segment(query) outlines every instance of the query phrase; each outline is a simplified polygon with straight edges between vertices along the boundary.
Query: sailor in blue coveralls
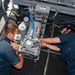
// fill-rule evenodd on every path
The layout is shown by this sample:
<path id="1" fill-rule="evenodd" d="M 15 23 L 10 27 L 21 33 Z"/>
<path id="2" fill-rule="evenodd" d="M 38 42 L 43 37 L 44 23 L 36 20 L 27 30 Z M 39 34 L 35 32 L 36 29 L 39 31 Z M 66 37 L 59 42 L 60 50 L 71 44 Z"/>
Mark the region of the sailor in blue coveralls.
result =
<path id="1" fill-rule="evenodd" d="M 17 44 L 13 42 L 14 38 L 14 36 L 18 33 L 18 29 L 17 26 L 10 24 L 8 24 L 4 26 L 3 33 L 1 37 L 0 38 L 0 75 L 9 75 L 12 65 L 13 66 L 18 69 L 21 69 L 23 65 L 23 58 L 24 58 L 22 54 L 18 54 L 17 49 L 18 51 L 18 45 Z"/>
<path id="2" fill-rule="evenodd" d="M 42 38 L 38 39 L 40 40 L 40 46 L 45 47 L 47 47 L 51 49 L 51 50 L 60 51 L 61 53 L 61 58 L 67 63 L 67 67 L 68 75 L 75 75 L 75 25 L 70 23 L 67 23 L 63 25 L 63 28 L 61 32 L 62 34 L 56 37 L 50 38 Z M 57 45 L 54 45 L 55 44 Z"/>

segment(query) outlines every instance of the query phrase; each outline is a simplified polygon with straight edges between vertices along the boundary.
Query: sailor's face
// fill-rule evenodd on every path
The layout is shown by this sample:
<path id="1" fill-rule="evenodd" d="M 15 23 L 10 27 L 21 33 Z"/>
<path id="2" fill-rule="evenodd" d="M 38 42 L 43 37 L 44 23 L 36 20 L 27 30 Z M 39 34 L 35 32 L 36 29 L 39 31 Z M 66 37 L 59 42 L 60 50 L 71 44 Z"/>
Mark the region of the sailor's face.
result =
<path id="1" fill-rule="evenodd" d="M 70 32 L 71 30 L 72 29 L 64 28 L 63 28 L 61 32 L 61 34 L 66 34 Z"/>
<path id="2" fill-rule="evenodd" d="M 19 30 L 17 28 L 12 35 L 12 32 L 10 38 L 13 42 L 14 40 L 15 35 L 19 33 Z"/>

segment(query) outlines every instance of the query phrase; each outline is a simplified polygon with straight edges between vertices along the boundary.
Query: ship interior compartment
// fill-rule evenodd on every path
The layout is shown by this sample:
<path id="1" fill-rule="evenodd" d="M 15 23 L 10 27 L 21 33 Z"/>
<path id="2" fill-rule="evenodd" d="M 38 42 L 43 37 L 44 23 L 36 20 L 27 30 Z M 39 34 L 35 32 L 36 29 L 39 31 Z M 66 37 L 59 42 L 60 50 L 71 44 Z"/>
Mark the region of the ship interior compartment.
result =
<path id="1" fill-rule="evenodd" d="M 22 69 L 20 70 L 18 70 L 14 68 L 11 70 L 11 75 L 66 75 L 67 74 L 66 67 L 66 63 L 62 60 L 60 56 L 61 54 L 58 52 L 53 51 L 47 48 L 41 48 L 40 57 L 39 55 L 39 60 L 35 61 L 31 59 L 25 58 L 24 65 Z M 59 35 L 60 33 L 61 27 L 63 24 L 64 23 L 69 23 L 67 22 L 71 23 L 75 23 L 75 17 L 74 16 L 60 13 L 54 18 L 52 18 L 55 13 L 56 12 L 50 12 L 46 26 L 44 34 L 45 39 L 47 37 L 54 37 Z M 12 22 L 11 20 L 10 22 Z"/>

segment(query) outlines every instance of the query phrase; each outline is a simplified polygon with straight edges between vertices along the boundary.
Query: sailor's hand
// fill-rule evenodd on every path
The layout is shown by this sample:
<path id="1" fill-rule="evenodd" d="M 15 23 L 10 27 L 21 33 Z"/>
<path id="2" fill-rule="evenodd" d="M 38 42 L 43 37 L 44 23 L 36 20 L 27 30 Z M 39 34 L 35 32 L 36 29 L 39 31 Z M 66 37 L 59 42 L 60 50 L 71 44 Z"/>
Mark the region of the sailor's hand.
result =
<path id="1" fill-rule="evenodd" d="M 19 48 L 19 45 L 16 43 L 10 42 L 12 43 L 10 43 L 14 50 L 17 52 Z"/>
<path id="2" fill-rule="evenodd" d="M 44 42 L 40 42 L 40 46 L 45 47 L 46 47 L 46 44 L 48 44 Z"/>

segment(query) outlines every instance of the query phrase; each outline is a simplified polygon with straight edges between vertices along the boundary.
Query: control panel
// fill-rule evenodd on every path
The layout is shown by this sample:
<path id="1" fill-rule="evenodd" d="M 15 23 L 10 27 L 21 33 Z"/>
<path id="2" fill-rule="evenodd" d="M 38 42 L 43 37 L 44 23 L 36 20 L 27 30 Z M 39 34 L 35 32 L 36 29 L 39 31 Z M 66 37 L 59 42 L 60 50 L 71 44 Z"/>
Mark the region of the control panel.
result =
<path id="1" fill-rule="evenodd" d="M 50 6 L 46 5 L 36 5 L 35 12 L 35 20 L 39 20 L 43 22 L 47 22 L 47 20 L 50 10 Z"/>

